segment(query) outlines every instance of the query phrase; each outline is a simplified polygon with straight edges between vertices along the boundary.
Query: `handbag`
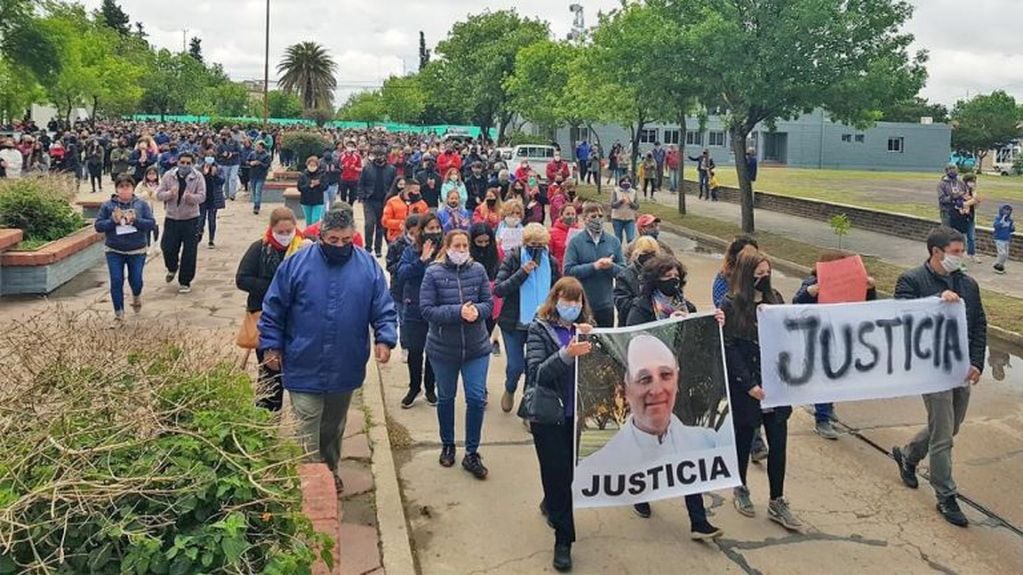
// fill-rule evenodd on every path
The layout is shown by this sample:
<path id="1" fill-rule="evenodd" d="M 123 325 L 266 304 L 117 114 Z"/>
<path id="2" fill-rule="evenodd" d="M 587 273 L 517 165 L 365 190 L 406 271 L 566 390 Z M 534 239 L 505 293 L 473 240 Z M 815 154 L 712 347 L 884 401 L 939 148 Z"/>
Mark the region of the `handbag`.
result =
<path id="1" fill-rule="evenodd" d="M 255 311 L 253 312 L 246 312 L 236 338 L 236 343 L 240 348 L 247 349 L 257 349 L 259 340 L 258 322 L 261 315 L 261 311 Z"/>
<path id="2" fill-rule="evenodd" d="M 534 384 L 526 386 L 517 414 L 521 418 L 533 423 L 549 425 L 562 425 L 565 421 L 564 403 L 558 392 L 550 388 Z"/>

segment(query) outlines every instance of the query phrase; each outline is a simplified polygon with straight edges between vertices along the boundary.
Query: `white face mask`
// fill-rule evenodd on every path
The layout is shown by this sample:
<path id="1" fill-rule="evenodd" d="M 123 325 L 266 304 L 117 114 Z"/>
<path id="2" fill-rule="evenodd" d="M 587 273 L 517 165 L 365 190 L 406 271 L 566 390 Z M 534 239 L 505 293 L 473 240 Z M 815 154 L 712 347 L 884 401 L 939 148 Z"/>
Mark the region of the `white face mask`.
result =
<path id="1" fill-rule="evenodd" d="M 272 234 L 274 238 L 280 245 L 287 246 L 291 243 L 295 236 L 295 233 L 293 232 L 286 234 L 281 234 L 274 232 Z"/>
<path id="2" fill-rule="evenodd" d="M 941 262 L 942 267 L 944 268 L 946 272 L 951 273 L 959 271 L 963 268 L 963 260 L 962 256 L 952 255 L 946 253 Z"/>
<path id="3" fill-rule="evenodd" d="M 519 226 L 521 221 L 520 218 L 513 216 L 507 216 L 504 220 L 506 226 L 514 228 Z"/>
<path id="4" fill-rule="evenodd" d="M 447 249 L 447 255 L 448 259 L 454 264 L 458 266 L 464 265 L 468 261 L 470 256 L 469 252 L 456 251 L 452 249 Z"/>

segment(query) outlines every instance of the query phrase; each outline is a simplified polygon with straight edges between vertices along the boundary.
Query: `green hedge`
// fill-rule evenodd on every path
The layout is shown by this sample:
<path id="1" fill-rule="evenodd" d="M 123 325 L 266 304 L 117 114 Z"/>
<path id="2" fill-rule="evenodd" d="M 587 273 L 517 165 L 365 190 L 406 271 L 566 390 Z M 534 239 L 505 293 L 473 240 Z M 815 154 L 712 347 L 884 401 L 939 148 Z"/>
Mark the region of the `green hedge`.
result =
<path id="1" fill-rule="evenodd" d="M 62 181 L 56 178 L 25 178 L 3 181 L 0 185 L 0 227 L 23 229 L 23 244 L 38 245 L 62 238 L 84 227 L 86 223 L 82 216 L 72 208 L 68 191 L 61 189 Z"/>
<path id="2" fill-rule="evenodd" d="M 306 131 L 284 133 L 281 137 L 281 141 L 280 145 L 281 149 L 293 151 L 294 165 L 303 166 L 306 159 L 310 156 L 321 156 L 325 150 L 332 147 L 331 143 L 319 133 Z"/>

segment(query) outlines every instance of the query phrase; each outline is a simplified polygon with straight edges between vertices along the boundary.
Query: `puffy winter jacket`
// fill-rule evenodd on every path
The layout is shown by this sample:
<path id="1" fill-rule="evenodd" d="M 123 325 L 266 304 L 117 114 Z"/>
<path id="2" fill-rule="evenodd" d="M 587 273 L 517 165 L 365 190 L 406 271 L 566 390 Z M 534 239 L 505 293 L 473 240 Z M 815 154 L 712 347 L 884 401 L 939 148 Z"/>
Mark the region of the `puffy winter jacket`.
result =
<path id="1" fill-rule="evenodd" d="M 564 260 L 570 230 L 579 228 L 571 228 L 563 223 L 560 218 L 555 218 L 550 230 L 550 245 L 551 254 L 558 263 L 559 269 L 561 271 Z"/>
<path id="2" fill-rule="evenodd" d="M 507 252 L 500 266 L 494 285 L 494 294 L 504 299 L 498 321 L 503 331 L 516 329 L 522 331 L 526 330 L 533 318 L 526 322 L 520 322 L 520 289 L 522 285 L 529 276 L 522 267 L 521 248 Z M 551 288 L 560 278 L 560 272 L 556 260 L 549 254 L 551 273 Z"/>
<path id="3" fill-rule="evenodd" d="M 428 266 L 424 276 L 420 294 L 420 312 L 429 323 L 426 352 L 430 358 L 451 363 L 460 363 L 488 355 L 492 350 L 485 319 L 492 316 L 493 306 L 489 280 L 482 265 L 472 261 L 461 266 L 456 266 L 446 259 L 443 263 L 433 263 Z M 461 318 L 461 308 L 465 302 L 473 302 L 479 312 L 476 321 L 470 323 Z"/>
<path id="4" fill-rule="evenodd" d="M 421 200 L 412 204 L 399 195 L 388 200 L 384 207 L 382 219 L 382 224 L 386 231 L 387 241 L 392 242 L 402 234 L 404 223 L 408 216 L 412 214 L 423 214 L 429 211 L 427 204 Z"/>
<path id="5" fill-rule="evenodd" d="M 403 321 L 424 321 L 420 308 L 420 296 L 422 281 L 429 263 L 421 261 L 421 251 L 412 245 L 408 245 L 402 252 L 397 266 L 395 280 L 404 314 Z"/>
<path id="6" fill-rule="evenodd" d="M 134 195 L 129 202 L 120 202 L 115 195 L 101 205 L 94 224 L 95 231 L 105 233 L 105 245 L 112 250 L 120 252 L 128 252 L 146 248 L 148 236 L 156 224 L 151 208 L 147 202 Z M 118 208 L 123 211 L 134 210 L 135 219 L 132 224 L 137 230 L 131 233 L 118 235 L 116 230 L 119 223 L 112 219 L 113 212 Z"/>
<path id="7" fill-rule="evenodd" d="M 370 353 L 369 329 L 373 330 L 376 343 L 394 347 L 397 342 L 397 316 L 383 271 L 373 257 L 358 247 L 347 262 L 338 266 L 329 265 L 319 244 L 302 250 L 285 259 L 278 269 L 264 299 L 259 323 L 260 349 L 283 350 L 283 386 L 290 391 L 313 394 L 324 394 L 351 391 L 362 386 Z"/>
<path id="8" fill-rule="evenodd" d="M 526 387 L 537 385 L 558 391 L 565 406 L 566 420 L 570 420 L 574 413 L 575 403 L 575 360 L 567 355 L 566 348 L 562 346 L 553 326 L 544 320 L 538 319 L 529 324 L 525 352 L 526 374 Z"/>
<path id="9" fill-rule="evenodd" d="M 633 263 L 623 269 L 623 270 L 615 279 L 615 283 L 613 293 L 615 309 L 620 322 L 626 322 L 630 316 L 629 313 L 633 305 L 634 301 L 638 296 L 640 291 L 640 267 L 637 263 Z"/>

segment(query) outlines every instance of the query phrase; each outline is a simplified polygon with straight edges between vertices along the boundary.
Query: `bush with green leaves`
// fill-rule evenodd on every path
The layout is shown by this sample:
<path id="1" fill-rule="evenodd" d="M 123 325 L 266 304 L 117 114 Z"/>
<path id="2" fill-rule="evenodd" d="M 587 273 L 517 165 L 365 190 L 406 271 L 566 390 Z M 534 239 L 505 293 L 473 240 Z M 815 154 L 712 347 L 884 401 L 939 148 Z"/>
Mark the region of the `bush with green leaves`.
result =
<path id="1" fill-rule="evenodd" d="M 310 156 L 314 155 L 318 157 L 326 150 L 332 147 L 331 143 L 321 135 L 317 133 L 308 131 L 298 131 L 294 132 L 288 132 L 282 135 L 280 145 L 281 149 L 291 151 L 297 165 L 304 165 L 305 160 Z"/>
<path id="2" fill-rule="evenodd" d="M 82 216 L 72 208 L 66 191 L 61 188 L 58 178 L 22 178 L 5 181 L 0 185 L 0 227 L 22 229 L 24 243 L 40 244 L 59 239 L 81 229 L 86 223 Z"/>
<path id="3" fill-rule="evenodd" d="M 104 330 L 94 315 L 80 316 L 51 312 L 8 329 L 0 336 L 0 360 L 6 398 L 0 412 L 0 573 L 59 573 L 142 574 L 251 573 L 286 575 L 309 573 L 317 556 L 332 564 L 331 538 L 315 533 L 308 518 L 302 514 L 297 445 L 282 438 L 280 424 L 265 410 L 255 407 L 250 377 L 223 362 L 224 351 L 214 338 L 176 327 L 129 325 L 119 330 Z"/>

